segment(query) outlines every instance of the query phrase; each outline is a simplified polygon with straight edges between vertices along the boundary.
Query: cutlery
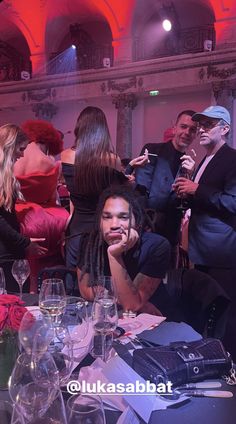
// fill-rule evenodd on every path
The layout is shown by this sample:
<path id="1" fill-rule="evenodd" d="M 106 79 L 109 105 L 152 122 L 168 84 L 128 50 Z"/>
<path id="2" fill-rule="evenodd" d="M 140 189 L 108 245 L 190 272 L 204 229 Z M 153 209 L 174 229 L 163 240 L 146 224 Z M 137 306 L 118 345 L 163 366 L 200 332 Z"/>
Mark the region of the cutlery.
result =
<path id="1" fill-rule="evenodd" d="M 181 397 L 205 397 L 224 398 L 229 398 L 233 397 L 233 393 L 229 391 L 208 390 L 188 390 L 183 392 L 176 389 L 175 388 L 171 394 L 163 395 L 160 396 L 164 398 L 164 399 L 172 401 L 173 400 L 177 400 Z"/>
<path id="2" fill-rule="evenodd" d="M 222 384 L 219 382 L 202 382 L 198 383 L 191 383 L 182 385 L 175 388 L 175 389 L 179 390 L 192 389 L 199 389 L 218 388 L 222 387 Z"/>

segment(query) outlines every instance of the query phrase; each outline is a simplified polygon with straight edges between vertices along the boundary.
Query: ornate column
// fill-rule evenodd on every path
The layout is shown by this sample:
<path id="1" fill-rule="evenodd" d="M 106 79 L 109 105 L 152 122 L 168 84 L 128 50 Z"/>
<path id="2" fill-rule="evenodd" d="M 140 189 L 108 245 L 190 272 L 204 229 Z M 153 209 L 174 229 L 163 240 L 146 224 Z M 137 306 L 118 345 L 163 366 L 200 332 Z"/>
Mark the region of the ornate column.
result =
<path id="1" fill-rule="evenodd" d="M 118 110 L 117 115 L 117 127 L 116 148 L 117 154 L 122 158 L 132 158 L 132 110 L 136 107 L 137 103 L 137 99 L 134 93 L 122 93 L 117 95 L 113 96 L 113 103 Z"/>
<path id="2" fill-rule="evenodd" d="M 233 81 L 227 80 L 229 81 L 223 80 L 225 81 L 214 82 L 212 83 L 212 87 L 213 91 L 216 101 L 217 105 L 219 105 L 225 107 L 230 112 L 231 120 L 231 129 L 228 140 L 229 145 L 233 146 L 233 133 L 234 129 L 233 120 L 233 109 L 234 99 L 236 96 L 236 91 L 234 87 L 233 89 Z"/>
<path id="3" fill-rule="evenodd" d="M 49 121 L 51 121 L 52 117 L 57 114 L 58 108 L 55 104 L 48 102 L 44 102 L 46 103 L 36 103 L 32 105 L 32 110 L 35 114 L 35 117 L 38 119 Z"/>

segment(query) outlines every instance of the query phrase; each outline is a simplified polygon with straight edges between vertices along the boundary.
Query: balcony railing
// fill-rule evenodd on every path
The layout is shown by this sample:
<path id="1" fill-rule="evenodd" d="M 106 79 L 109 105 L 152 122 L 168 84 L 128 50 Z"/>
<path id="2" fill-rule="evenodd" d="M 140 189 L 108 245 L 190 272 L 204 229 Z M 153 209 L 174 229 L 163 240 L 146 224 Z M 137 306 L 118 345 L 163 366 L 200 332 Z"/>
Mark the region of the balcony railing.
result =
<path id="1" fill-rule="evenodd" d="M 178 31 L 174 31 L 167 34 L 164 43 L 163 41 L 159 43 L 157 39 L 156 46 L 152 41 L 152 47 L 146 42 L 142 38 L 138 38 L 134 41 L 133 48 L 133 61 L 139 61 L 183 54 L 192 53 L 196 53 L 204 51 L 204 40 L 212 40 L 212 48 L 214 51 L 215 45 L 215 30 L 213 25 L 208 25 L 200 27 L 183 29 Z"/>
<path id="2" fill-rule="evenodd" d="M 68 49 L 63 52 L 53 53 L 50 57 L 50 61 L 48 62 L 47 71 L 48 74 L 57 74 L 76 71 L 83 70 L 104 68 L 104 59 L 109 57 L 110 66 L 113 66 L 113 47 L 110 45 L 97 46 L 91 45 L 93 46 L 87 46 L 86 49 L 81 49 L 78 47 L 73 52 L 73 49 Z"/>

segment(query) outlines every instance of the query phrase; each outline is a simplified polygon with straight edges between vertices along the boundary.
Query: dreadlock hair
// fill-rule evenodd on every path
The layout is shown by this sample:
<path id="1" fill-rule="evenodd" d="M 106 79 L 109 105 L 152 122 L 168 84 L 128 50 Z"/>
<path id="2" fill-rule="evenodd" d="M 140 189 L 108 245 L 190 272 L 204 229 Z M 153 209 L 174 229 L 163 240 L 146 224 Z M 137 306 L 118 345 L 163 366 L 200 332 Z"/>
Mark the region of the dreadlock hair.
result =
<path id="1" fill-rule="evenodd" d="M 123 198 L 129 205 L 129 216 L 128 239 L 131 231 L 131 219 L 133 214 L 135 221 L 135 228 L 139 235 L 140 235 L 143 229 L 144 221 L 144 216 L 143 211 L 140 205 L 139 196 L 135 193 L 133 189 L 120 185 L 122 186 L 112 186 L 102 192 L 101 196 L 100 196 L 95 218 L 94 230 L 91 233 L 84 236 L 81 241 L 81 245 L 78 257 L 79 263 L 84 257 L 84 263 L 81 274 L 80 281 L 86 272 L 89 274 L 90 286 L 96 285 L 96 283 L 100 278 L 104 276 L 104 260 L 106 247 L 100 227 L 102 214 L 106 201 L 111 198 Z"/>

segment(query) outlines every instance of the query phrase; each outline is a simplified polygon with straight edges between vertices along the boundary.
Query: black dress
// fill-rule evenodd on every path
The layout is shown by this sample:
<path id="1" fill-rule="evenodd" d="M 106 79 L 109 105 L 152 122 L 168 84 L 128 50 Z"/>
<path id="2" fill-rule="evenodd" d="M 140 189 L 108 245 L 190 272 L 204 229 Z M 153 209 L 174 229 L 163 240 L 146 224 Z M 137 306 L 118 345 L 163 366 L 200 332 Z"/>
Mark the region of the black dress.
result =
<path id="1" fill-rule="evenodd" d="M 66 182 L 67 188 L 70 193 L 70 198 L 74 208 L 72 216 L 66 231 L 66 266 L 70 268 L 76 268 L 81 234 L 90 232 L 93 228 L 96 209 L 100 193 L 94 194 L 82 194 L 77 191 L 75 185 L 75 166 L 72 164 L 62 163 L 62 172 Z M 104 180 L 102 186 L 102 191 L 113 184 L 123 184 L 127 183 L 127 179 L 123 173 L 112 168 L 105 167 Z"/>
<path id="2" fill-rule="evenodd" d="M 13 261 L 17 259 L 21 259 L 25 257 L 25 248 L 29 246 L 30 242 L 30 239 L 20 234 L 20 228 L 17 219 L 15 211 L 15 207 L 13 206 L 12 212 L 6 211 L 4 207 L 0 207 L 0 267 L 2 267 L 4 271 L 6 283 L 6 288 L 8 292 L 18 292 L 19 290 L 18 285 L 12 276 L 11 271 Z M 25 282 L 23 288 L 25 292 L 29 290 L 28 282 Z"/>

